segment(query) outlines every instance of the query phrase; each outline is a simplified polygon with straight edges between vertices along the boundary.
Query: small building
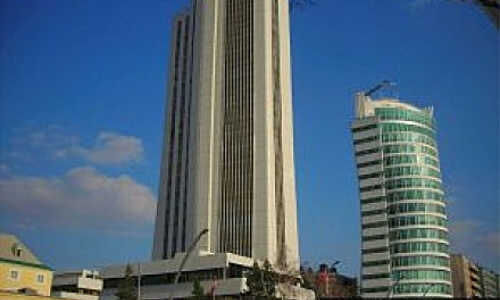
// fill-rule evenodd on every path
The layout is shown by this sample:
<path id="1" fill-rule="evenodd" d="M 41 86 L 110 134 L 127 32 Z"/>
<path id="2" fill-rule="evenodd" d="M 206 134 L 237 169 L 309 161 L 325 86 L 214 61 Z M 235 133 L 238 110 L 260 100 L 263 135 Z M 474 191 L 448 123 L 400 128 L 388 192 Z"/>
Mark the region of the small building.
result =
<path id="1" fill-rule="evenodd" d="M 480 267 L 480 273 L 481 285 L 483 292 L 483 297 L 488 298 L 500 298 L 500 275 L 497 273 L 487 269 L 483 267 Z"/>
<path id="2" fill-rule="evenodd" d="M 55 272 L 52 284 L 52 296 L 66 299 L 83 300 L 98 300 L 103 287 L 103 281 L 99 276 L 99 271 L 82 270 L 78 271 Z"/>
<path id="3" fill-rule="evenodd" d="M 43 296 L 50 296 L 53 273 L 51 268 L 43 263 L 32 253 L 28 247 L 21 242 L 18 238 L 13 235 L 7 234 L 0 234 L 0 291 L 3 293 L 15 293 L 36 295 Z M 6 298 L 0 295 L 0 299 L 17 299 L 11 295 Z"/>
<path id="4" fill-rule="evenodd" d="M 229 299 L 233 298 L 238 299 L 249 292 L 245 277 L 246 273 L 252 270 L 254 259 L 229 253 L 200 253 L 189 257 L 184 266 L 181 275 L 177 284 L 175 284 L 175 278 L 180 265 L 184 258 L 185 253 L 177 253 L 175 257 L 171 259 L 129 264 L 137 288 L 140 277 L 140 293 L 142 299 L 155 300 L 165 300 L 171 297 L 175 299 L 186 299 L 193 296 L 193 283 L 198 280 L 206 294 Z M 104 283 L 100 300 L 116 300 L 115 294 L 120 283 L 124 278 L 127 265 L 117 265 L 103 268 L 99 270 Z M 286 295 L 284 299 L 314 299 L 314 292 L 295 286 L 287 285 L 286 287 L 278 286 L 277 293 Z"/>
<path id="5" fill-rule="evenodd" d="M 467 257 L 461 254 L 451 254 L 451 263 L 453 286 L 453 296 L 457 298 L 469 298 L 473 297 L 498 298 L 500 297 L 500 289 L 499 274 L 489 270 L 475 263 Z"/>
<path id="6" fill-rule="evenodd" d="M 140 273 L 141 291 L 141 295 L 144 299 L 159 300 L 167 299 L 172 295 L 175 299 L 192 297 L 193 282 L 198 279 L 206 293 L 213 287 L 215 296 L 227 296 L 234 295 L 238 296 L 247 291 L 245 280 L 243 277 L 243 272 L 251 269 L 253 264 L 253 260 L 249 258 L 226 253 L 222 254 L 194 255 L 188 259 L 183 269 L 182 275 L 180 276 L 178 284 L 174 284 L 175 277 L 179 267 L 184 257 L 184 253 L 178 253 L 173 259 L 161 260 L 140 263 L 131 263 L 130 265 L 133 271 L 132 276 L 134 277 L 137 287 L 138 277 Z M 100 270 L 100 275 L 104 282 L 101 300 L 112 300 L 116 299 L 115 295 L 119 284 L 123 279 L 125 275 L 126 264 L 106 267 Z"/>

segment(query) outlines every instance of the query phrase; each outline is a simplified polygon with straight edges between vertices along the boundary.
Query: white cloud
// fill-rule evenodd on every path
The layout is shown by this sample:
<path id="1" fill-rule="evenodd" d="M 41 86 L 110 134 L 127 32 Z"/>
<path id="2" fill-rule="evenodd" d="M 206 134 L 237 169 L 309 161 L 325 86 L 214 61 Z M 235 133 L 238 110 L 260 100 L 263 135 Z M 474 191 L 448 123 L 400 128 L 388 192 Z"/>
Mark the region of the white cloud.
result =
<path id="1" fill-rule="evenodd" d="M 79 143 L 79 138 L 76 136 L 68 134 L 63 128 L 58 126 L 51 125 L 44 128 L 20 128 L 15 130 L 15 136 L 12 141 L 15 146 L 26 146 L 48 150 L 56 148 L 65 147 Z"/>
<path id="2" fill-rule="evenodd" d="M 78 144 L 75 144 L 65 148 L 57 150 L 54 154 L 58 157 L 63 157 L 74 156 L 79 157 L 87 161 L 98 164 L 120 164 L 130 162 L 136 162 L 142 160 L 144 151 L 142 141 L 136 137 L 120 135 L 110 132 L 101 132 L 97 137 L 95 145 L 90 148 L 86 148 Z"/>
<path id="3" fill-rule="evenodd" d="M 5 179 L 0 179 L 0 209 L 6 213 L 13 215 L 21 222 L 38 223 L 48 225 L 64 226 L 68 225 L 95 228 L 113 228 L 134 225 L 144 225 L 152 223 L 155 210 L 155 199 L 149 188 L 136 182 L 126 174 L 116 177 L 109 177 L 102 174 L 90 167 L 83 167 L 70 170 L 64 176 L 51 178 L 37 177 L 12 177 Z"/>
<path id="4" fill-rule="evenodd" d="M 142 140 L 136 137 L 123 135 L 112 132 L 100 132 L 94 142 L 92 146 L 86 146 L 82 144 L 79 137 L 74 135 L 69 134 L 61 127 L 52 125 L 42 129 L 20 129 L 12 141 L 12 145 L 19 158 L 24 153 L 26 157 L 30 157 L 34 156 L 39 157 L 41 153 L 45 153 L 56 159 L 67 158 L 76 158 L 96 164 L 122 164 L 141 161 L 143 158 L 144 150 Z"/>

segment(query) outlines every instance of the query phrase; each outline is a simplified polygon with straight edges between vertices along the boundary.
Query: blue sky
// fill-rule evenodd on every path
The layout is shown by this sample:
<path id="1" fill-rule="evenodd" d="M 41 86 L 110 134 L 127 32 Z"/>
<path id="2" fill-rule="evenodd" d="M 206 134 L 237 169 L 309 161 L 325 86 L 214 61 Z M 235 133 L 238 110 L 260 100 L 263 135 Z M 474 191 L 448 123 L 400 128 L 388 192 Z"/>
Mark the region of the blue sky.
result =
<path id="1" fill-rule="evenodd" d="M 166 73 L 172 15 L 187 4 L 187 0 L 135 1 L 77 1 L 0 1 L 0 230 L 18 235 L 44 262 L 57 269 L 70 269 L 149 259 L 152 245 L 154 207 L 156 202 L 165 100 Z M 499 181 L 499 129 L 498 58 L 499 36 L 489 20 L 476 7 L 456 1 L 404 1 L 388 0 L 344 1 L 318 0 L 318 5 L 293 16 L 294 126 L 301 258 L 312 265 L 337 259 L 343 261 L 339 271 L 357 275 L 359 268 L 359 207 L 349 125 L 353 110 L 353 94 L 386 79 L 397 81 L 399 86 L 395 93 L 417 105 L 434 106 L 439 128 L 438 138 L 444 183 L 448 191 L 450 228 L 453 249 L 464 252 L 480 263 L 496 270 L 500 270 Z"/>

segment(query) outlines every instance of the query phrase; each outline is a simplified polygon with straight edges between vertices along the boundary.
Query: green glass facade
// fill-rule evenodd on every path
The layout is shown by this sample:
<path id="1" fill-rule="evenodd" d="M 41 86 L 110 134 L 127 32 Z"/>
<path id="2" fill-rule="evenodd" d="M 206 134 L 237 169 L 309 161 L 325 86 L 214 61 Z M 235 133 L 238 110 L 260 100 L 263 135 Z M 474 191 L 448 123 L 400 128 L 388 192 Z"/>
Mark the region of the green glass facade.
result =
<path id="1" fill-rule="evenodd" d="M 449 252 L 446 203 L 443 189 L 436 135 L 437 126 L 431 109 L 421 109 L 392 99 L 374 100 L 362 94 L 358 94 L 356 100 L 356 118 L 352 127 L 354 150 L 358 175 L 361 210 L 362 249 L 361 276 L 361 297 L 416 297 L 425 295 L 451 298 L 452 292 Z"/>
<path id="2" fill-rule="evenodd" d="M 436 139 L 436 123 L 429 112 L 425 110 L 417 111 L 400 108 L 389 108 L 381 107 L 375 109 L 375 114 L 379 119 L 384 176 L 387 206 L 391 260 L 391 276 L 393 281 L 400 281 L 392 291 L 394 295 L 412 295 L 424 293 L 451 295 L 452 291 L 449 265 L 447 220 Z"/>

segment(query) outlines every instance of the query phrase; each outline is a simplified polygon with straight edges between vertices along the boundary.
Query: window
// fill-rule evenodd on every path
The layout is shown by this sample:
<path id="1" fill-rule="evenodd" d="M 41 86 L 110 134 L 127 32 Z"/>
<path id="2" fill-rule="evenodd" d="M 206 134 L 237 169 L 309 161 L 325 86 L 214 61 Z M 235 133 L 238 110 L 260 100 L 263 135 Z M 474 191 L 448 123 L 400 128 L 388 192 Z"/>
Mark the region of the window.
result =
<path id="1" fill-rule="evenodd" d="M 408 133 L 408 132 L 412 133 L 416 133 L 426 135 L 430 138 L 435 140 L 436 136 L 434 131 L 420 126 L 403 124 L 395 123 L 382 123 L 381 126 L 383 134 L 399 132 Z"/>
<path id="2" fill-rule="evenodd" d="M 22 249 L 20 248 L 16 248 L 15 251 L 15 256 L 20 257 L 22 254 Z"/>
<path id="3" fill-rule="evenodd" d="M 440 172 L 434 169 L 426 167 L 412 166 L 406 166 L 404 167 L 397 167 L 389 168 L 385 170 L 385 175 L 387 178 L 403 176 L 425 176 L 434 177 L 440 180 L 441 176 Z"/>
<path id="4" fill-rule="evenodd" d="M 396 108 L 375 108 L 375 114 L 380 117 L 381 120 L 396 120 L 416 122 L 424 125 L 434 129 L 436 128 L 436 121 L 428 112 L 424 111 L 418 112 L 404 109 Z"/>
<path id="5" fill-rule="evenodd" d="M 444 227 L 447 227 L 447 219 L 442 217 L 438 217 L 433 215 L 413 215 L 407 216 L 396 217 L 389 219 L 389 225 L 391 228 L 395 228 L 408 226 L 423 225 L 432 225 Z"/>
<path id="6" fill-rule="evenodd" d="M 358 177 L 360 181 L 361 180 L 375 178 L 380 178 L 382 177 L 382 173 L 370 173 L 372 174 L 362 175 L 361 175 Z"/>
<path id="7" fill-rule="evenodd" d="M 389 287 L 376 287 L 374 288 L 367 288 L 361 289 L 361 292 L 364 293 L 374 293 L 387 292 L 389 289 Z"/>
<path id="8" fill-rule="evenodd" d="M 357 168 L 361 168 L 370 166 L 379 165 L 381 164 L 381 160 L 377 160 L 375 161 L 368 162 L 364 163 L 361 163 L 357 165 Z"/>
<path id="9" fill-rule="evenodd" d="M 395 202 L 406 200 L 434 200 L 444 202 L 444 196 L 442 192 L 422 190 L 414 189 L 416 190 L 409 190 L 397 192 L 390 193 L 387 197 L 387 201 L 390 203 Z"/>
<path id="10" fill-rule="evenodd" d="M 441 180 L 422 178 L 399 178 L 397 179 L 388 179 L 386 182 L 386 189 L 390 191 L 390 190 L 404 188 L 430 188 L 438 190 L 442 190 L 441 184 Z"/>
<path id="11" fill-rule="evenodd" d="M 404 142 L 417 143 L 426 144 L 432 146 L 433 148 L 437 148 L 437 145 L 434 139 L 431 138 L 426 135 L 420 133 L 406 132 L 396 132 L 394 133 L 386 133 L 382 134 L 382 142 L 385 143 Z"/>
<path id="12" fill-rule="evenodd" d="M 371 124 L 373 125 L 369 125 L 365 126 L 352 129 L 352 131 L 353 133 L 358 132 L 364 131 L 377 128 L 377 124 Z"/>
<path id="13" fill-rule="evenodd" d="M 422 252 L 436 252 L 443 253 L 447 254 L 449 249 L 447 244 L 432 242 L 411 242 L 407 243 L 402 243 L 394 244 L 390 246 L 390 250 L 391 254 L 403 253 Z"/>
<path id="14" fill-rule="evenodd" d="M 369 186 L 361 188 L 360 187 L 360 192 L 366 192 L 376 190 L 382 189 L 382 185 L 372 185 L 374 186 Z"/>
<path id="15" fill-rule="evenodd" d="M 440 266 L 449 267 L 450 265 L 449 259 L 447 257 L 439 256 L 424 255 L 422 256 L 412 256 L 396 257 L 392 259 L 391 263 L 393 267 L 412 266 L 419 265 L 433 265 Z"/>
<path id="16" fill-rule="evenodd" d="M 354 141 L 353 144 L 356 145 L 372 142 L 377 141 L 379 140 L 379 136 L 373 136 L 369 137 L 357 140 Z"/>
<path id="17" fill-rule="evenodd" d="M 362 237 L 362 241 L 365 241 L 378 240 L 387 238 L 387 235 L 374 235 L 372 236 Z"/>
<path id="18" fill-rule="evenodd" d="M 364 262 L 362 264 L 363 267 L 368 267 L 384 265 L 388 265 L 390 262 L 387 260 L 382 260 L 378 261 L 374 261 Z"/>
<path id="19" fill-rule="evenodd" d="M 362 279 L 366 280 L 375 279 L 390 278 L 390 274 L 388 273 L 382 273 L 380 274 L 376 274 L 362 275 Z"/>
<path id="20" fill-rule="evenodd" d="M 392 215 L 395 214 L 414 212 L 431 212 L 443 214 L 446 214 L 445 208 L 443 205 L 439 205 L 431 203 L 420 202 L 418 203 L 402 203 L 390 205 L 388 209 L 388 213 Z"/>
<path id="21" fill-rule="evenodd" d="M 387 221 L 379 221 L 381 222 L 377 222 L 365 224 L 362 225 L 362 229 L 372 228 L 383 227 L 388 225 Z"/>
<path id="22" fill-rule="evenodd" d="M 19 278 L 19 271 L 15 270 L 11 270 L 10 273 L 10 278 L 16 280 L 20 279 Z"/>
<path id="23" fill-rule="evenodd" d="M 452 295 L 452 290 L 450 286 L 446 284 L 435 284 L 431 285 L 427 284 L 406 283 L 402 283 L 394 286 L 394 294 L 421 294 L 426 292 L 429 293 L 438 293 Z"/>
<path id="24" fill-rule="evenodd" d="M 389 251 L 388 247 L 379 247 L 381 248 L 364 249 L 362 250 L 362 254 L 380 253 L 388 252 Z"/>
<path id="25" fill-rule="evenodd" d="M 391 241 L 408 239 L 423 238 L 443 239 L 446 240 L 448 239 L 448 234 L 446 231 L 437 229 L 423 229 L 419 228 L 417 229 L 401 230 L 391 231 L 390 236 Z"/>
<path id="26" fill-rule="evenodd" d="M 399 278 L 403 278 L 407 280 L 443 280 L 447 281 L 451 280 L 450 272 L 442 270 L 404 270 L 400 271 L 395 271 L 392 273 L 394 281 Z"/>
<path id="27" fill-rule="evenodd" d="M 38 274 L 37 277 L 37 282 L 40 283 L 44 283 L 44 275 L 42 274 Z"/>
<path id="28" fill-rule="evenodd" d="M 361 201 L 362 205 L 363 204 L 377 203 L 385 201 L 385 197 L 373 197 L 375 198 L 370 198 L 362 200 Z"/>
<path id="29" fill-rule="evenodd" d="M 381 150 L 379 148 L 376 148 L 367 150 L 360 151 L 355 153 L 356 156 L 368 155 L 369 154 L 377 153 Z"/>

